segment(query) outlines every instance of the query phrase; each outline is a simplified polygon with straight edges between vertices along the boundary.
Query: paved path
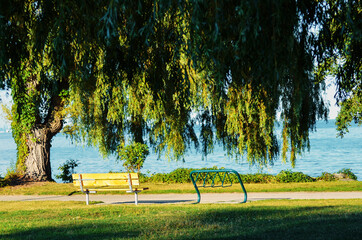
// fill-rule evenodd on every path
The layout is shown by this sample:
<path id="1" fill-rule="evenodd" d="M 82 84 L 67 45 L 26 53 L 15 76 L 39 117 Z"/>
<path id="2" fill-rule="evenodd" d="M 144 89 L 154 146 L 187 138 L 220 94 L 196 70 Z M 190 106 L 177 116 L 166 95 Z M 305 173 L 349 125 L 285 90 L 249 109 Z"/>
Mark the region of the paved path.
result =
<path id="1" fill-rule="evenodd" d="M 248 193 L 248 201 L 253 201 L 271 199 L 362 199 L 362 191 L 357 192 L 267 192 L 262 192 L 258 193 L 252 192 Z M 139 204 L 188 204 L 195 203 L 197 199 L 197 194 L 141 194 L 139 196 Z M 0 201 L 85 201 L 85 195 L 58 196 L 54 195 L 0 195 Z M 243 193 L 203 193 L 201 196 L 201 203 L 237 203 L 243 200 L 244 196 Z M 90 201 L 101 201 L 105 204 L 134 204 L 134 194 L 120 195 L 112 195 L 90 194 Z"/>

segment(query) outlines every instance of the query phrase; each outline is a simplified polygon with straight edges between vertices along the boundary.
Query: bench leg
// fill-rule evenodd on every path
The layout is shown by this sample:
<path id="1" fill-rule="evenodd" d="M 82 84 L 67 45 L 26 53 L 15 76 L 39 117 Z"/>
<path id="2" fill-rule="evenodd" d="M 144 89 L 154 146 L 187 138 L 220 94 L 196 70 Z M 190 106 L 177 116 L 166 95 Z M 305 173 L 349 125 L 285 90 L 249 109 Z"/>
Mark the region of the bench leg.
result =
<path id="1" fill-rule="evenodd" d="M 138 193 L 139 192 L 135 191 L 135 205 L 138 205 Z"/>
<path id="2" fill-rule="evenodd" d="M 86 205 L 89 205 L 89 191 L 84 192 L 86 193 Z"/>

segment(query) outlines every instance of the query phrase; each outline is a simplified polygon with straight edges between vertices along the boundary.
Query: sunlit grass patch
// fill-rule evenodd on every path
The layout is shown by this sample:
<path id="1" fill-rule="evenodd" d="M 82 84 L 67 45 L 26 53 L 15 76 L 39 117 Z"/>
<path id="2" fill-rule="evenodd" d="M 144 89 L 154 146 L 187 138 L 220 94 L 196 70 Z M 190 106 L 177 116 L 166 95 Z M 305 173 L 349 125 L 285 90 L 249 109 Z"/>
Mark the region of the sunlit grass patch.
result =
<path id="1" fill-rule="evenodd" d="M 37 182 L 35 183 L 30 183 L 25 185 L 9 186 L 4 187 L 0 188 L 0 195 L 67 195 L 75 193 L 78 189 L 72 184 L 67 184 L 51 182 Z"/>
<path id="2" fill-rule="evenodd" d="M 273 200 L 250 202 L 243 204 L 153 205 L 91 205 L 87 206 L 80 202 L 8 202 L 0 206 L 0 231 L 4 239 L 102 239 L 207 239 L 261 238 L 272 239 L 358 239 L 361 233 L 360 225 L 362 218 L 362 204 L 360 199 L 354 200 Z"/>

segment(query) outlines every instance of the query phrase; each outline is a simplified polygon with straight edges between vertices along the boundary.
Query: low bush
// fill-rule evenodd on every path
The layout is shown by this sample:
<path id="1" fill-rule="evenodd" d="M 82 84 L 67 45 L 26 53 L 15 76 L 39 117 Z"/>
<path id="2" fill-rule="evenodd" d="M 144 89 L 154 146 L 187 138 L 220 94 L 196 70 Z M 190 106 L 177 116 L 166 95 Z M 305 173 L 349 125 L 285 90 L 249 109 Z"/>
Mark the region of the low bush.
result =
<path id="1" fill-rule="evenodd" d="M 191 182 L 190 175 L 191 171 L 195 170 L 196 169 L 188 168 L 178 168 L 169 173 L 156 173 L 151 175 L 148 179 L 149 182 L 160 183 L 189 183 Z"/>
<path id="2" fill-rule="evenodd" d="M 263 174 L 260 173 L 256 174 L 241 174 L 240 176 L 243 183 L 269 183 L 275 181 L 275 176 L 274 176 L 270 174 Z"/>
<path id="3" fill-rule="evenodd" d="M 315 179 L 301 172 L 293 172 L 289 170 L 283 170 L 278 174 L 276 176 L 276 181 L 281 183 L 298 182 L 311 182 L 315 181 Z"/>
<path id="4" fill-rule="evenodd" d="M 140 174 L 140 179 L 142 182 L 163 183 L 191 183 L 190 175 L 191 171 L 196 170 L 191 168 L 179 168 L 169 173 L 155 173 L 148 176 L 145 174 Z M 270 174 L 256 173 L 258 174 L 240 174 L 240 177 L 243 183 L 268 183 L 276 181 L 276 177 Z M 220 174 L 220 176 L 215 176 L 215 174 L 211 174 L 209 173 L 206 177 L 206 173 L 202 173 L 202 177 L 200 174 L 197 180 L 199 183 L 203 183 L 204 180 L 206 184 L 211 184 L 213 181 L 216 185 L 221 182 L 224 174 Z M 237 177 L 233 174 L 229 174 L 229 179 L 225 177 L 225 183 L 238 181 Z M 299 176 L 299 172 L 290 182 L 294 182 L 301 179 Z M 213 167 L 211 168 L 204 168 L 201 170 L 213 170 L 224 169 L 222 168 Z M 304 183 L 312 178 L 306 175 L 304 177 Z"/>
<path id="5" fill-rule="evenodd" d="M 5 186 L 5 184 L 6 186 L 5 181 L 3 177 L 2 178 L 0 174 L 0 188 Z"/>
<path id="6" fill-rule="evenodd" d="M 63 182 L 68 183 L 72 182 L 72 174 L 74 174 L 74 168 L 78 166 L 78 162 L 77 160 L 69 159 L 63 164 L 59 166 L 58 170 L 62 171 L 61 172 L 61 174 L 57 175 L 56 176 L 57 179 L 61 179 Z"/>
<path id="7" fill-rule="evenodd" d="M 276 175 L 259 173 L 255 174 L 240 174 L 240 177 L 243 183 L 268 183 L 277 182 L 281 183 L 302 182 L 313 182 L 318 180 L 325 181 L 335 181 L 336 179 L 333 174 L 327 172 L 323 172 L 321 176 L 314 178 L 301 172 L 294 172 L 290 170 L 283 170 Z M 157 173 L 146 175 L 148 174 L 140 174 L 140 179 L 142 182 L 163 183 L 191 183 L 190 172 L 197 169 L 189 168 L 179 168 L 169 173 Z M 216 184 L 222 181 L 223 176 L 224 175 L 220 174 L 221 177 L 210 174 L 207 175 L 205 180 L 205 173 L 203 176 L 199 176 L 197 180 L 199 183 L 203 183 L 204 179 L 206 184 L 210 184 L 213 182 Z M 348 178 L 356 180 L 357 179 L 356 175 L 352 173 L 351 169 L 342 169 L 337 173 L 342 173 L 349 177 Z M 234 182 L 238 181 L 236 176 L 233 174 L 229 174 L 230 179 Z M 202 168 L 205 170 L 213 170 L 224 169 L 222 168 L 213 167 L 211 168 Z M 226 184 L 229 179 L 225 179 Z"/>
<path id="8" fill-rule="evenodd" d="M 316 180 L 323 181 L 335 181 L 337 180 L 334 176 L 333 174 L 326 172 L 322 172 L 322 175 L 316 178 Z"/>
<path id="9" fill-rule="evenodd" d="M 6 176 L 3 179 L 0 175 L 0 187 L 3 187 L 11 185 L 16 185 L 22 177 L 23 175 L 19 173 L 15 170 L 11 169 L 8 169 L 7 172 Z"/>
<path id="10" fill-rule="evenodd" d="M 190 172 L 194 170 L 194 169 L 179 168 L 171 172 L 168 176 L 169 177 L 165 177 L 165 181 L 166 180 L 171 183 L 186 183 L 191 182 L 190 177 Z"/>
<path id="11" fill-rule="evenodd" d="M 354 174 L 350 168 L 344 168 L 342 169 L 337 172 L 338 174 L 342 174 L 346 175 L 346 177 L 353 180 L 357 180 L 357 176 Z"/>
<path id="12" fill-rule="evenodd" d="M 133 143 L 127 146 L 123 147 L 118 150 L 118 153 L 121 161 L 122 160 L 123 161 L 123 165 L 126 170 L 127 171 L 132 172 L 136 172 L 134 171 L 140 172 L 140 170 L 143 166 L 144 162 L 146 158 L 149 153 L 148 146 L 145 144 L 140 143 L 136 142 L 133 142 Z"/>

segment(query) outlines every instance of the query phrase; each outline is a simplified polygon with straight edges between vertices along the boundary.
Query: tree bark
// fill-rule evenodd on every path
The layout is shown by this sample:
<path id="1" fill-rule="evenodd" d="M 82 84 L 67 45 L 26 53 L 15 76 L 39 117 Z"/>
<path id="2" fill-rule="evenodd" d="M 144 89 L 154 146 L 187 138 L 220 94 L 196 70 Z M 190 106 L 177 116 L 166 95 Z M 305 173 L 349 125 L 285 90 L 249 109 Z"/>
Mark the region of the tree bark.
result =
<path id="1" fill-rule="evenodd" d="M 25 171 L 24 178 L 31 181 L 53 181 L 50 160 L 50 156 L 51 142 L 53 138 L 56 134 L 60 132 L 63 127 L 63 117 L 60 113 L 60 111 L 63 107 L 63 103 L 59 97 L 55 97 L 58 99 L 53 102 L 53 106 L 52 110 L 48 115 L 46 119 L 44 124 L 36 124 L 33 128 L 31 134 L 27 135 L 26 144 L 28 148 L 28 154 L 24 161 Z"/>
<path id="2" fill-rule="evenodd" d="M 51 138 L 52 138 L 47 132 L 49 131 L 44 127 L 38 127 L 33 130 L 31 135 L 27 135 L 27 139 L 28 155 L 25 160 L 24 164 L 26 169 L 25 172 L 25 177 L 34 181 L 52 181 L 51 172 L 50 156 Z"/>

